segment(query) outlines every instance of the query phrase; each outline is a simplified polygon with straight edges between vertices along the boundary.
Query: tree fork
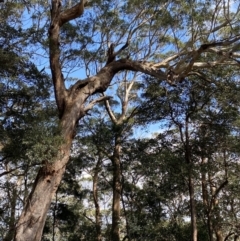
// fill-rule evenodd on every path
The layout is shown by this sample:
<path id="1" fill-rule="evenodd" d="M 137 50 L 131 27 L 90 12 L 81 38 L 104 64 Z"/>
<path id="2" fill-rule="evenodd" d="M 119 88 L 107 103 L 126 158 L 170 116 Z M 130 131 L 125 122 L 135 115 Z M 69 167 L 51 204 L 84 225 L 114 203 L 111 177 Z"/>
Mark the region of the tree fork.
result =
<path id="1" fill-rule="evenodd" d="M 49 37 L 50 41 L 49 45 L 50 53 L 50 64 L 56 101 L 61 119 L 60 123 L 61 123 L 62 136 L 64 143 L 59 148 L 59 152 L 58 156 L 43 164 L 39 171 L 32 189 L 21 215 L 16 225 L 15 236 L 14 241 L 40 241 L 42 237 L 42 233 L 46 219 L 48 210 L 50 206 L 52 199 L 56 192 L 60 183 L 70 156 L 70 151 L 76 123 L 83 116 L 82 107 L 83 100 L 82 98 L 74 103 L 71 102 L 64 84 L 63 75 L 61 69 L 60 59 L 59 38 L 60 28 L 64 23 L 80 16 L 83 12 L 84 4 L 87 2 L 84 0 L 70 9 L 69 9 L 61 13 L 61 2 L 58 0 L 52 0 L 51 17 L 51 23 L 49 29 Z"/>

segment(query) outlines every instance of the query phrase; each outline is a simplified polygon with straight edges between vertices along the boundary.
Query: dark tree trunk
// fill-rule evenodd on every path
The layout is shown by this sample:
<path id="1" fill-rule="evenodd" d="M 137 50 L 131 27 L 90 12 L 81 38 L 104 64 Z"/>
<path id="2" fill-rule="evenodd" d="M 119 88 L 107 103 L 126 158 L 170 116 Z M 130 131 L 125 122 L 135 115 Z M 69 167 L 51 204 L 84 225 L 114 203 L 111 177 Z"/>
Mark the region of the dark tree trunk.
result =
<path id="1" fill-rule="evenodd" d="M 193 164 L 191 156 L 191 149 L 189 141 L 189 130 L 188 126 L 189 122 L 188 117 L 189 119 L 188 115 L 186 118 L 185 127 L 185 158 L 186 162 L 189 166 L 188 181 L 189 193 L 190 201 L 190 205 L 191 223 L 191 241 L 197 241 L 197 236 L 198 232 L 197 227 L 197 222 L 196 209 L 194 195 L 194 183 L 192 171 L 193 167 Z"/>
<path id="2" fill-rule="evenodd" d="M 3 239 L 3 241 L 9 241 L 13 240 L 14 236 L 15 221 L 16 213 L 17 195 L 18 197 L 17 188 L 15 187 L 14 186 L 12 190 L 9 182 L 8 180 L 6 183 L 8 187 L 8 199 L 10 203 L 10 209 L 11 209 L 10 213 L 8 231 L 6 235 Z M 8 168 L 7 166 L 7 170 L 8 172 Z"/>
<path id="3" fill-rule="evenodd" d="M 196 209 L 194 197 L 194 184 L 191 171 L 189 173 L 189 179 L 188 177 L 189 184 L 189 188 L 190 204 L 191 221 L 191 240 L 193 241 L 197 241 L 197 226 L 196 213 Z"/>

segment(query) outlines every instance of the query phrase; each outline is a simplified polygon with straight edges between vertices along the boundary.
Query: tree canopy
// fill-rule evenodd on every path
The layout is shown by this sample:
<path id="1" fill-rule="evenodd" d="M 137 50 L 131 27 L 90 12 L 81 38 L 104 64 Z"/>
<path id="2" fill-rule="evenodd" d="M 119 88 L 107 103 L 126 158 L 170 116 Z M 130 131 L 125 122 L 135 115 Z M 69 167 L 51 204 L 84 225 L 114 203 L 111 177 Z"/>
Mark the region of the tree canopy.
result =
<path id="1" fill-rule="evenodd" d="M 110 240 L 114 241 L 171 240 L 196 240 L 222 241 L 239 240 L 239 228 L 239 122 L 240 4 L 233 0 L 209 0 L 203 1 L 157 0 L 85 0 L 17 1 L 5 0 L 0 3 L 0 170 L 1 185 L 0 232 L 2 240 L 24 241 L 29 240 Z"/>

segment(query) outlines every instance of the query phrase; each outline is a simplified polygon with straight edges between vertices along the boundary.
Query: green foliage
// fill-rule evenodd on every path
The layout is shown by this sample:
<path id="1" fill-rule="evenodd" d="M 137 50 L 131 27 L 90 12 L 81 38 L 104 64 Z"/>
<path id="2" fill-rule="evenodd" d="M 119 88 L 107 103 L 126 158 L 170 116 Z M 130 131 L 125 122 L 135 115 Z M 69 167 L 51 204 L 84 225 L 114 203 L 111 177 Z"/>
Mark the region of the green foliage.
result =
<path id="1" fill-rule="evenodd" d="M 0 187 L 1 191 L 0 204 L 4 211 L 1 216 L 0 233 L 2 239 L 8 241 L 12 240 L 15 232 L 14 228 L 19 214 L 18 210 L 24 206 L 31 187 L 38 168 L 45 161 L 52 160 L 58 151 L 58 146 L 62 142 L 58 128 L 58 122 L 56 118 L 56 108 L 50 99 L 51 87 L 51 81 L 48 74 L 44 70 L 40 71 L 32 60 L 30 60 L 28 51 L 30 47 L 28 38 L 32 33 L 28 28 L 21 26 L 21 20 L 24 10 L 24 6 L 20 3 L 11 3 L 9 2 L 1 6 L 0 12 L 1 17 L 0 26 L 0 63 L 1 67 L 0 72 L 0 176 L 2 185 Z"/>
<path id="2" fill-rule="evenodd" d="M 52 202 L 42 240 L 96 240 L 97 228 L 95 212 L 97 206 L 93 196 L 92 179 L 97 176 L 98 199 L 102 240 L 111 240 L 113 173 L 114 168 L 112 161 L 116 144 L 120 144 L 121 180 L 121 212 L 120 233 L 121 239 L 138 240 L 167 240 L 186 241 L 191 239 L 191 226 L 189 194 L 189 177 L 193 178 L 197 216 L 198 240 L 207 240 L 214 233 L 208 226 L 209 221 L 214 229 L 219 228 L 225 238 L 231 232 L 238 235 L 239 211 L 239 155 L 240 151 L 239 128 L 239 70 L 232 65 L 223 65 L 191 72 L 188 77 L 174 83 L 144 76 L 136 76 L 129 72 L 120 73 L 113 79 L 111 88 L 107 92 L 112 98 L 109 103 L 116 118 L 120 121 L 127 90 L 133 78 L 137 77 L 129 94 L 128 107 L 122 122 L 114 123 L 108 115 L 104 103 L 100 103 L 77 127 L 77 137 L 73 144 L 71 161 L 66 168 L 66 174 L 55 198 Z M 7 1 L 0 9 L 0 175 L 1 179 L 0 212 L 0 234 L 2 239 L 12 240 L 14 227 L 19 209 L 23 208 L 37 169 L 45 162 L 53 162 L 59 153 L 58 147 L 63 143 L 58 125 L 56 106 L 52 103 L 53 93 L 51 79 L 39 63 L 45 65 L 48 42 L 49 9 L 47 1 Z M 239 31 L 239 10 L 235 10 L 234 0 L 229 10 L 225 1 L 196 1 L 134 0 L 124 1 L 96 0 L 88 3 L 83 16 L 62 26 L 59 45 L 62 53 L 60 60 L 65 80 L 80 78 L 71 75 L 80 68 L 85 69 L 85 73 L 80 72 L 81 78 L 98 73 L 106 64 L 108 47 L 113 44 L 115 53 L 127 43 L 128 45 L 116 58 L 144 61 L 161 61 L 174 54 L 187 52 L 188 56 L 179 56 L 171 60 L 162 71 L 168 71 L 171 67 L 184 66 L 196 60 L 206 64 L 224 57 L 216 45 L 206 55 L 193 59 L 200 45 L 227 39 L 231 40 Z M 138 139 L 135 134 L 136 127 L 154 130 Z M 62 11 L 80 1 L 62 1 Z M 238 62 L 238 55 L 226 52 L 232 61 Z M 231 41 L 224 45 L 225 50 L 232 49 Z M 203 197 L 203 185 L 206 185 L 206 203 Z M 232 50 L 239 51 L 238 42 Z"/>

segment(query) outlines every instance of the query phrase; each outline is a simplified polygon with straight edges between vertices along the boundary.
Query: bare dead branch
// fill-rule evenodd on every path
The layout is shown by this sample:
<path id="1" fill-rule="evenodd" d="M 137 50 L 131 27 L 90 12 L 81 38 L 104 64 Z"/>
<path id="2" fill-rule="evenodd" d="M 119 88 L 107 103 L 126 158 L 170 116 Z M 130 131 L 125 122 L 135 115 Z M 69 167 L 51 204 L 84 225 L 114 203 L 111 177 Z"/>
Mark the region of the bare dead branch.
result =
<path id="1" fill-rule="evenodd" d="M 108 100 L 113 97 L 110 96 L 103 96 L 99 98 L 94 100 L 87 105 L 88 106 L 84 108 L 84 112 L 87 112 L 92 109 L 95 104 L 102 101 L 107 100 Z"/>
<path id="2" fill-rule="evenodd" d="M 237 62 L 233 61 L 227 61 L 221 62 L 217 61 L 213 61 L 211 62 L 195 62 L 193 65 L 193 67 L 198 68 L 211 68 L 217 66 L 219 66 L 224 65 L 222 66 L 228 65 L 235 66 L 239 66 L 239 64 Z"/>
<path id="3" fill-rule="evenodd" d="M 105 107 L 107 111 L 109 116 L 114 124 L 117 124 L 117 120 L 113 112 L 112 111 L 108 100 L 105 100 L 104 104 L 105 102 Z"/>
<path id="4" fill-rule="evenodd" d="M 15 168 L 8 171 L 5 171 L 1 173 L 0 172 L 0 177 L 1 177 L 8 174 L 13 172 L 19 168 Z"/>
<path id="5" fill-rule="evenodd" d="M 109 48 L 107 53 L 108 55 L 108 57 L 106 65 L 114 61 L 117 55 L 119 55 L 122 51 L 128 47 L 129 43 L 130 40 L 128 38 L 126 42 L 117 52 L 114 52 L 114 44 L 112 43 Z"/>

